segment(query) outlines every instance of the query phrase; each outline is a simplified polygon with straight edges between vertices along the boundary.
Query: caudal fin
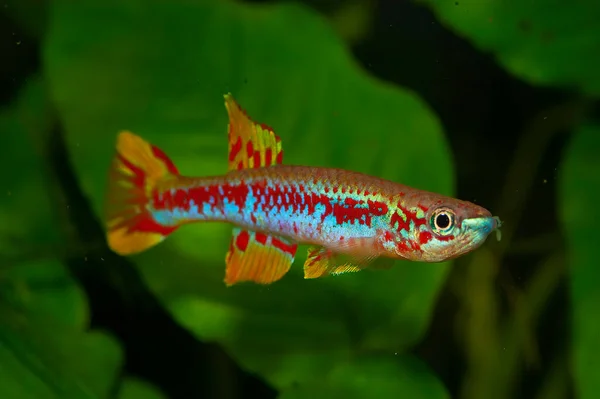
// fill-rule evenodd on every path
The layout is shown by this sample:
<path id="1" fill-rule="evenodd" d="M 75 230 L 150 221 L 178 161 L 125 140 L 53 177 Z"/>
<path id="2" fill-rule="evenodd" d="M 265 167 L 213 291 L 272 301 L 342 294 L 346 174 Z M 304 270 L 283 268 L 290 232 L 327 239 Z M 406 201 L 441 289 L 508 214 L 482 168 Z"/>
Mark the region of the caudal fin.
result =
<path id="1" fill-rule="evenodd" d="M 127 255 L 143 251 L 159 243 L 178 227 L 164 226 L 155 221 L 147 206 L 152 196 L 153 190 L 159 182 L 176 177 L 179 173 L 176 167 L 163 151 L 130 132 L 122 130 L 117 137 L 116 152 L 111 164 L 106 199 L 106 211 L 105 215 L 107 240 L 110 248 L 118 254 Z"/>

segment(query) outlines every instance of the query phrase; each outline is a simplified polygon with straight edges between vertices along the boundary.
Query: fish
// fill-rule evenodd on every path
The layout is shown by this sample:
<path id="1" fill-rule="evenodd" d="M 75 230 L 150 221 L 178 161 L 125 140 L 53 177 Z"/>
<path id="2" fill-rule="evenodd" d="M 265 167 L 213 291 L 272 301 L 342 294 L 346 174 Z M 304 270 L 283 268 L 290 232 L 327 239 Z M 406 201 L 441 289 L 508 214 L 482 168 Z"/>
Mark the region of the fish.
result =
<path id="1" fill-rule="evenodd" d="M 297 253 L 298 245 L 307 245 L 308 251 L 303 271 L 305 280 L 356 272 L 374 265 L 374 261 L 379 258 L 434 263 L 456 258 L 479 248 L 493 230 L 499 231 L 501 220 L 486 209 L 473 203 L 418 189 L 380 178 L 344 169 L 283 164 L 282 140 L 269 125 L 255 122 L 229 92 L 224 96 L 229 122 L 227 127 L 228 145 L 228 169 L 223 175 L 194 177 L 181 174 L 175 164 L 160 148 L 128 130 L 120 131 L 117 136 L 115 152 L 110 165 L 105 202 L 106 241 L 111 250 L 120 255 L 127 256 L 145 251 L 160 243 L 182 226 L 190 223 L 211 222 L 229 223 L 233 229 L 225 259 L 225 285 L 230 286 L 243 282 L 270 284 L 279 280 L 290 270 Z"/>

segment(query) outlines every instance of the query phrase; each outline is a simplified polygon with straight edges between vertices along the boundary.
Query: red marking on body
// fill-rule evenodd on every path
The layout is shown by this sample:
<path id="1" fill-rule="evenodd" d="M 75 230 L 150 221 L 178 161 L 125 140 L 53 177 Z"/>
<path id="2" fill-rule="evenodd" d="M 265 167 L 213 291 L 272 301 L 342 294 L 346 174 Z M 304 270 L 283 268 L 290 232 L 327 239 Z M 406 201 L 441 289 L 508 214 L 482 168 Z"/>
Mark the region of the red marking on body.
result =
<path id="1" fill-rule="evenodd" d="M 223 197 L 234 203 L 241 211 L 245 203 L 249 190 L 248 186 L 242 181 L 237 184 L 226 184 L 222 185 L 223 190 L 224 192 Z M 218 186 L 214 186 L 217 187 L 217 194 L 216 198 L 218 203 L 223 201 L 218 201 L 219 197 L 218 190 Z"/>
<path id="2" fill-rule="evenodd" d="M 411 250 L 407 245 L 405 241 L 399 241 L 396 245 L 397 250 L 401 253 L 406 253 L 411 251 Z"/>
<path id="3" fill-rule="evenodd" d="M 346 198 L 344 201 L 344 205 L 336 204 L 333 207 L 333 213 L 336 218 L 336 222 L 339 224 L 348 223 L 352 224 L 358 221 L 359 224 L 371 227 L 372 219 L 373 217 L 385 215 L 387 212 L 388 208 L 386 204 L 378 201 L 367 201 L 368 207 L 359 206 L 364 205 L 364 201 L 351 198 Z"/>
<path id="4" fill-rule="evenodd" d="M 367 190 L 365 190 L 364 194 L 365 196 L 369 196 L 370 194 L 371 193 Z"/>
<path id="5" fill-rule="evenodd" d="M 256 224 L 257 222 L 257 220 L 255 216 L 253 215 L 255 214 L 251 214 L 250 217 L 253 224 Z"/>
<path id="6" fill-rule="evenodd" d="M 162 161 L 167 168 L 170 173 L 178 175 L 179 173 L 177 168 L 174 164 L 162 150 L 157 147 L 152 145 L 151 147 L 154 156 Z"/>
<path id="7" fill-rule="evenodd" d="M 419 204 L 418 206 L 423 212 L 427 212 L 429 208 L 423 205 Z"/>
<path id="8" fill-rule="evenodd" d="M 299 209 L 303 198 L 301 194 L 297 192 L 294 192 L 293 196 L 294 200 L 294 205 L 293 209 L 296 210 L 298 210 Z"/>
<path id="9" fill-rule="evenodd" d="M 341 192 L 343 194 L 347 193 L 346 192 L 346 188 L 344 187 L 342 187 Z"/>
<path id="10" fill-rule="evenodd" d="M 312 194 L 306 193 L 304 195 L 304 201 L 308 210 L 308 213 L 311 214 L 315 213 L 315 206 L 317 206 L 318 200 L 319 202 L 317 194 L 313 193 Z"/>
<path id="11" fill-rule="evenodd" d="M 327 217 L 333 213 L 335 213 L 335 208 L 331 203 L 330 199 L 326 196 L 325 195 L 321 195 L 317 196 L 318 195 L 313 194 L 313 201 L 317 204 L 321 204 L 325 206 L 325 210 L 321 216 L 322 223 L 325 219 Z"/>
<path id="12" fill-rule="evenodd" d="M 245 251 L 248 245 L 249 241 L 249 234 L 246 230 L 242 230 L 238 235 L 236 239 L 236 245 L 239 250 L 244 251 Z"/>
<path id="13" fill-rule="evenodd" d="M 213 211 L 218 210 L 222 211 L 222 205 L 225 198 L 230 202 L 235 204 L 240 210 L 242 209 L 249 191 L 248 187 L 243 181 L 238 184 L 230 184 L 203 186 L 187 188 L 186 187 L 176 188 L 173 193 L 169 190 L 153 193 L 153 208 L 156 210 L 170 210 L 177 208 L 186 212 L 190 210 L 190 201 L 193 200 L 200 210 L 204 204 L 209 204 Z M 223 194 L 219 193 L 221 187 Z"/>
<path id="14" fill-rule="evenodd" d="M 177 189 L 173 197 L 173 205 L 180 208 L 185 209 L 189 209 L 189 205 L 187 192 L 182 189 Z"/>
<path id="15" fill-rule="evenodd" d="M 276 163 L 278 164 L 282 164 L 283 160 L 283 151 L 282 151 L 278 153 L 276 159 Z"/>
<path id="16" fill-rule="evenodd" d="M 445 236 L 436 236 L 436 238 L 440 241 L 449 241 L 454 239 L 456 237 L 453 235 L 449 235 Z"/>
<path id="17" fill-rule="evenodd" d="M 398 204 L 398 208 L 403 211 L 406 217 L 406 221 L 400 216 L 399 212 L 394 212 L 391 217 L 390 223 L 392 228 L 395 228 L 399 231 L 404 230 L 409 231 L 411 226 L 410 225 L 411 220 L 414 224 L 414 228 L 416 229 L 421 225 L 425 224 L 425 218 L 417 218 L 416 213 L 402 207 L 401 204 Z"/>
<path id="18" fill-rule="evenodd" d="M 291 187 L 287 185 L 273 185 L 275 186 L 266 185 L 264 191 L 263 198 L 257 198 L 257 202 L 255 204 L 255 210 L 257 210 L 259 206 L 266 212 L 272 209 L 280 210 L 285 208 L 292 207 L 292 210 L 297 211 L 299 207 L 299 203 L 302 198 L 299 193 L 293 192 Z M 260 196 L 260 189 L 256 189 L 257 196 Z"/>
<path id="19" fill-rule="evenodd" d="M 419 241 L 420 245 L 424 245 L 429 242 L 432 238 L 432 234 L 430 232 L 426 231 L 423 231 L 419 233 Z"/>
<path id="20" fill-rule="evenodd" d="M 319 206 L 322 206 L 321 223 L 326 218 L 333 215 L 337 224 L 356 223 L 371 226 L 373 217 L 386 215 L 389 211 L 388 205 L 384 202 L 351 198 L 345 198 L 342 203 L 332 203 L 332 199 L 327 195 L 310 190 L 305 192 L 305 187 L 299 183 L 296 189 L 287 184 L 267 184 L 263 181 L 256 181 L 251 188 L 257 197 L 254 211 L 260 208 L 267 213 L 273 210 L 291 209 L 294 213 L 305 207 L 308 214 L 314 214 Z M 300 229 L 294 223 L 288 227 L 297 235 Z M 337 187 L 328 187 L 323 190 L 336 193 L 338 189 Z M 313 227 L 318 231 L 322 226 L 318 225 Z M 259 188 L 264 186 L 264 192 Z"/>
<path id="21" fill-rule="evenodd" d="M 349 198 L 346 198 L 344 202 L 347 206 L 351 206 L 353 207 L 359 204 L 365 203 L 363 202 L 365 201 L 358 201 L 352 198 L 348 197 Z"/>
<path id="22" fill-rule="evenodd" d="M 154 209 L 165 209 L 166 207 L 165 198 L 164 194 L 161 199 L 159 191 L 155 190 L 152 194 L 152 205 Z"/>
<path id="23" fill-rule="evenodd" d="M 389 209 L 387 204 L 385 202 L 375 201 L 369 199 L 367 202 L 370 211 L 373 215 L 378 216 L 382 216 L 388 213 Z"/>
<path id="24" fill-rule="evenodd" d="M 385 230 L 383 234 L 383 239 L 385 242 L 389 242 L 393 241 L 394 237 L 390 231 L 386 230 Z"/>
<path id="25" fill-rule="evenodd" d="M 257 180 L 253 182 L 253 186 L 259 195 L 260 195 L 261 190 L 265 190 L 266 186 L 267 188 L 267 184 L 266 180 Z"/>
<path id="26" fill-rule="evenodd" d="M 232 161 L 236 158 L 242 147 L 242 142 L 241 137 L 238 137 L 235 143 L 233 143 L 232 147 L 229 154 L 229 159 L 230 163 Z"/>

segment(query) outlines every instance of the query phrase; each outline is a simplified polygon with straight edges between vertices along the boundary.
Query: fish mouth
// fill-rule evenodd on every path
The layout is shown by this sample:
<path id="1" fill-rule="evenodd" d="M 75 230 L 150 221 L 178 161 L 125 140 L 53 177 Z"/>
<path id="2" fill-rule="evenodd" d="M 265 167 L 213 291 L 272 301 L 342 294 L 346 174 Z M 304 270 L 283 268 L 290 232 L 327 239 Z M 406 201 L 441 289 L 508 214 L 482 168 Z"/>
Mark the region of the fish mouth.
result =
<path id="1" fill-rule="evenodd" d="M 492 231 L 496 231 L 496 237 L 499 242 L 501 238 L 501 234 L 500 227 L 502 226 L 502 222 L 499 217 L 495 216 L 487 216 L 485 217 L 480 217 L 464 219 L 462 223 L 467 229 L 472 231 L 483 237 L 487 237 Z"/>

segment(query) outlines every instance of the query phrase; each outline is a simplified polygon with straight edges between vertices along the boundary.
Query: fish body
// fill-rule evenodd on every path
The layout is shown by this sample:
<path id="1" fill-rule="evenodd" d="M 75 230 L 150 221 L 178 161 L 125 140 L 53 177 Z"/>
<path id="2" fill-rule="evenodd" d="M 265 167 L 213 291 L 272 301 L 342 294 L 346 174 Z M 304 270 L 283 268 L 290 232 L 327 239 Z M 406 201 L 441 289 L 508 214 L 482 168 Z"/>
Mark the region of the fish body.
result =
<path id="1" fill-rule="evenodd" d="M 163 151 L 130 132 L 122 132 L 117 141 L 117 153 L 112 164 L 107 197 L 107 236 L 110 247 L 119 254 L 127 255 L 145 250 L 157 244 L 183 224 L 198 222 L 225 222 L 233 225 L 233 234 L 226 257 L 226 284 L 231 285 L 243 281 L 269 284 L 281 278 L 289 269 L 295 257 L 298 244 L 311 244 L 304 268 L 305 279 L 362 270 L 379 257 L 429 262 L 438 262 L 454 258 L 475 249 L 483 243 L 491 231 L 499 227 L 499 220 L 487 210 L 472 203 L 420 190 L 379 178 L 341 169 L 283 165 L 283 152 L 280 140 L 270 127 L 253 122 L 230 95 L 225 95 L 225 102 L 229 115 L 229 171 L 222 176 L 202 177 L 183 177 Z"/>

